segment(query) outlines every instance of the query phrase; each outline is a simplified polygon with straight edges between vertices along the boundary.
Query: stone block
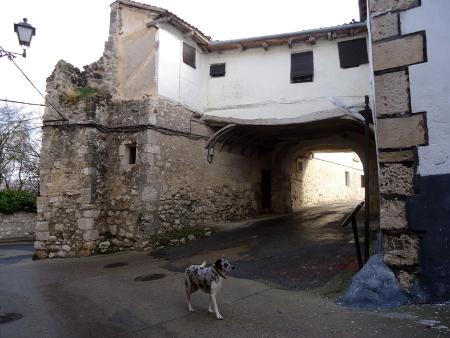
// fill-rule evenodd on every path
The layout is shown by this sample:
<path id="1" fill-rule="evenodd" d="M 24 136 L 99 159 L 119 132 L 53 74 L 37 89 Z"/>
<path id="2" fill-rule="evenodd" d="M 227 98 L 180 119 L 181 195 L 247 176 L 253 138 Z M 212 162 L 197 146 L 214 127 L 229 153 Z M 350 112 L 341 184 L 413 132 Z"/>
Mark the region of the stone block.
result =
<path id="1" fill-rule="evenodd" d="M 160 154 L 160 146 L 158 145 L 145 144 L 144 148 L 144 152 L 155 154 Z"/>
<path id="2" fill-rule="evenodd" d="M 412 167 L 408 167 L 401 164 L 389 164 L 387 165 L 380 166 L 380 193 L 385 194 L 397 194 L 401 195 L 410 196 L 414 195 L 414 188 L 413 184 L 414 178 L 414 170 Z"/>
<path id="3" fill-rule="evenodd" d="M 379 162 L 382 163 L 386 163 L 405 162 L 411 162 L 415 161 L 415 155 L 413 151 L 411 150 L 406 150 L 406 151 L 380 152 L 379 151 L 378 158 Z"/>
<path id="4" fill-rule="evenodd" d="M 36 236 L 36 240 L 39 241 L 45 241 L 49 239 L 49 232 L 47 231 L 36 231 L 35 236 Z"/>
<path id="5" fill-rule="evenodd" d="M 88 230 L 83 233 L 83 240 L 87 242 L 94 241 L 98 240 L 99 236 L 99 232 L 96 230 Z"/>
<path id="6" fill-rule="evenodd" d="M 387 12 L 400 10 L 404 10 L 418 6 L 420 4 L 420 0 L 369 0 L 369 8 L 370 12 Z"/>
<path id="7" fill-rule="evenodd" d="M 408 224 L 406 216 L 406 207 L 404 201 L 396 200 L 390 200 L 382 199 L 380 209 L 380 228 L 383 230 L 404 230 L 408 229 Z"/>
<path id="8" fill-rule="evenodd" d="M 157 201 L 158 195 L 157 190 L 153 187 L 144 187 L 142 193 L 141 192 L 141 197 L 142 201 L 147 202 L 153 202 Z"/>
<path id="9" fill-rule="evenodd" d="M 397 13 L 388 13 L 371 18 L 371 28 L 372 40 L 375 41 L 382 39 L 399 35 L 399 22 Z"/>
<path id="10" fill-rule="evenodd" d="M 34 248 L 37 250 L 45 250 L 46 248 L 46 246 L 44 242 L 40 241 L 35 241 L 34 244 Z"/>
<path id="11" fill-rule="evenodd" d="M 44 259 L 48 257 L 48 253 L 46 251 L 42 250 L 37 250 L 35 253 L 37 258 L 40 259 Z"/>
<path id="12" fill-rule="evenodd" d="M 94 227 L 94 219 L 92 218 L 81 218 L 77 221 L 78 227 L 78 229 L 85 230 L 92 230 Z"/>
<path id="13" fill-rule="evenodd" d="M 374 71 L 379 71 L 418 63 L 425 62 L 425 45 L 424 36 L 421 34 L 414 34 L 401 37 L 397 39 L 375 43 L 372 45 Z"/>
<path id="14" fill-rule="evenodd" d="M 379 75 L 375 77 L 376 107 L 377 116 L 381 116 L 389 114 L 402 113 L 408 112 L 410 109 L 409 86 L 409 80 L 405 71 L 396 72 Z"/>
<path id="15" fill-rule="evenodd" d="M 425 118 L 425 114 L 417 114 L 412 116 L 397 118 L 393 118 L 377 119 L 377 125 L 378 147 L 382 149 L 410 148 L 419 145 L 423 145 L 427 143 L 427 135 Z"/>
<path id="16" fill-rule="evenodd" d="M 397 278 L 402 289 L 409 293 L 410 292 L 412 291 L 415 282 L 417 281 L 418 277 L 417 273 L 401 270 L 399 270 L 396 275 Z"/>
<path id="17" fill-rule="evenodd" d="M 91 255 L 91 251 L 89 250 L 81 250 L 78 252 L 78 256 L 81 257 L 87 257 Z"/>
<path id="18" fill-rule="evenodd" d="M 42 231 L 44 232 L 49 230 L 48 227 L 48 222 L 36 222 L 35 231 Z"/>
<path id="19" fill-rule="evenodd" d="M 96 248 L 97 243 L 95 240 L 93 241 L 84 242 L 83 245 L 84 249 L 88 250 L 92 250 Z"/>
<path id="20" fill-rule="evenodd" d="M 95 218 L 99 216 L 100 212 L 99 210 L 83 210 L 83 217 L 90 218 Z"/>
<path id="21" fill-rule="evenodd" d="M 419 262 L 419 240 L 416 236 L 408 234 L 402 234 L 399 236 L 384 235 L 384 262 L 390 266 L 408 266 L 417 265 Z"/>

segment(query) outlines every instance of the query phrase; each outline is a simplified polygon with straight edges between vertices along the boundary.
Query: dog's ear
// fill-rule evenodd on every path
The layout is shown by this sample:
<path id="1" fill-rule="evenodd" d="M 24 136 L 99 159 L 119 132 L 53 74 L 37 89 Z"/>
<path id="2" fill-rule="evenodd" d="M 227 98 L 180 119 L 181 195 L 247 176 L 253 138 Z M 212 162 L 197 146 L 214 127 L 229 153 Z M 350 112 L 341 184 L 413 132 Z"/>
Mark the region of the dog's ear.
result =
<path id="1" fill-rule="evenodd" d="M 222 270 L 222 259 L 218 259 L 215 263 L 215 266 L 216 270 Z"/>

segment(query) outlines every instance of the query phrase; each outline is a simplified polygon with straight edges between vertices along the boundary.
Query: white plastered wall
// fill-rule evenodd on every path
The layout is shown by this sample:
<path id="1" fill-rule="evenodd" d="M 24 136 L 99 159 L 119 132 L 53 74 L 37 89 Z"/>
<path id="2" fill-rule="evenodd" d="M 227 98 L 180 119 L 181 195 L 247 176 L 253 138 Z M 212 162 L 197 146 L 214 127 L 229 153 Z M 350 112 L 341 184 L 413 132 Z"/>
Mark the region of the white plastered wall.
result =
<path id="1" fill-rule="evenodd" d="M 228 51 L 221 54 L 215 53 L 208 54 L 206 60 L 208 64 L 219 63 L 226 63 L 226 77 L 211 78 L 207 73 L 207 85 L 206 114 L 244 118 L 288 118 L 309 114 L 315 111 L 327 110 L 336 108 L 327 100 L 329 96 L 339 97 L 343 101 L 350 105 L 364 102 L 364 96 L 370 93 L 369 70 L 368 63 L 354 68 L 343 69 L 340 67 L 337 41 L 368 37 L 362 34 L 351 38 L 332 41 L 320 40 L 314 45 L 299 44 L 290 49 L 286 46 L 271 47 L 266 51 L 262 48 L 249 49 L 244 51 Z M 314 82 L 291 84 L 290 73 L 291 53 L 313 51 L 314 69 Z"/>
<path id="2" fill-rule="evenodd" d="M 205 94 L 206 74 L 205 70 L 206 64 L 205 59 L 205 55 L 193 40 L 189 38 L 184 38 L 181 33 L 171 26 L 166 24 L 158 30 L 158 37 L 159 45 L 157 65 L 158 93 L 162 96 L 179 103 L 195 111 L 203 111 L 205 99 Z M 196 49 L 196 69 L 182 62 L 183 42 L 185 42 Z"/>
<path id="3" fill-rule="evenodd" d="M 449 150 L 450 140 L 450 75 L 448 63 L 450 59 L 450 0 L 422 0 L 421 6 L 412 9 L 401 13 L 401 33 L 405 34 L 426 30 L 426 41 L 428 62 L 410 66 L 409 68 L 411 103 L 412 113 L 426 111 L 429 141 L 429 145 L 419 148 L 419 174 L 423 176 L 429 175 L 446 174 L 450 173 L 450 154 Z"/>

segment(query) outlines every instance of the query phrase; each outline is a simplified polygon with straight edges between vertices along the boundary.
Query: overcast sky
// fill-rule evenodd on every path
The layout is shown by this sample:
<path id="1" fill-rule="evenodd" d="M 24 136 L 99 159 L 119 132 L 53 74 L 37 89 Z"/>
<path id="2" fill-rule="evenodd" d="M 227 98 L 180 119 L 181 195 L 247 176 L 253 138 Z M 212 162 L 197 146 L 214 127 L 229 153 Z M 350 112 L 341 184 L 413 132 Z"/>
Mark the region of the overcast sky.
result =
<path id="1" fill-rule="evenodd" d="M 13 29 L 13 24 L 22 21 L 23 16 L 28 18 L 28 22 L 36 28 L 36 34 L 27 53 L 27 58 L 19 57 L 15 60 L 45 95 L 45 82 L 57 61 L 63 59 L 80 68 L 84 65 L 94 62 L 102 55 L 104 44 L 108 37 L 109 17 L 111 0 L 19 0 L 9 1 L 3 0 L 0 15 L 0 46 L 9 51 L 22 52 Z M 203 0 L 144 0 L 140 2 L 166 8 L 216 40 L 220 40 L 288 32 L 349 23 L 352 19 L 359 20 L 357 0 L 279 0 L 275 1 L 261 0 L 229 0 L 225 1 Z M 10 61 L 4 56 L 0 61 L 0 99 L 6 99 L 39 103 L 44 102 L 37 92 L 30 86 Z"/>

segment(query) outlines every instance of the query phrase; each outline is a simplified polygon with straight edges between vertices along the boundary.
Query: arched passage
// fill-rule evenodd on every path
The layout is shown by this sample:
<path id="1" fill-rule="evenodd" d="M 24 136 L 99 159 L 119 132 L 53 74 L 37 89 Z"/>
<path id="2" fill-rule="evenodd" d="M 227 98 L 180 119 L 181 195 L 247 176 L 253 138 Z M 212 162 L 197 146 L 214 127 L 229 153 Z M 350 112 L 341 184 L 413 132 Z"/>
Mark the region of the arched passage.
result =
<path id="1" fill-rule="evenodd" d="M 316 137 L 278 144 L 272 155 L 271 172 L 272 170 L 272 207 L 275 212 L 284 213 L 294 211 L 292 196 L 293 196 L 292 176 L 296 169 L 297 159 L 303 157 L 310 152 L 314 150 L 350 150 L 356 153 L 360 159 L 364 159 L 363 135 L 360 133 L 348 132 L 338 133 L 327 136 L 320 136 Z M 369 148 L 369 174 L 370 182 L 369 186 L 370 198 L 370 208 L 372 217 L 377 217 L 379 212 L 379 193 L 378 182 L 377 161 L 374 143 Z M 367 172 L 367 168 L 363 168 L 365 175 Z"/>

